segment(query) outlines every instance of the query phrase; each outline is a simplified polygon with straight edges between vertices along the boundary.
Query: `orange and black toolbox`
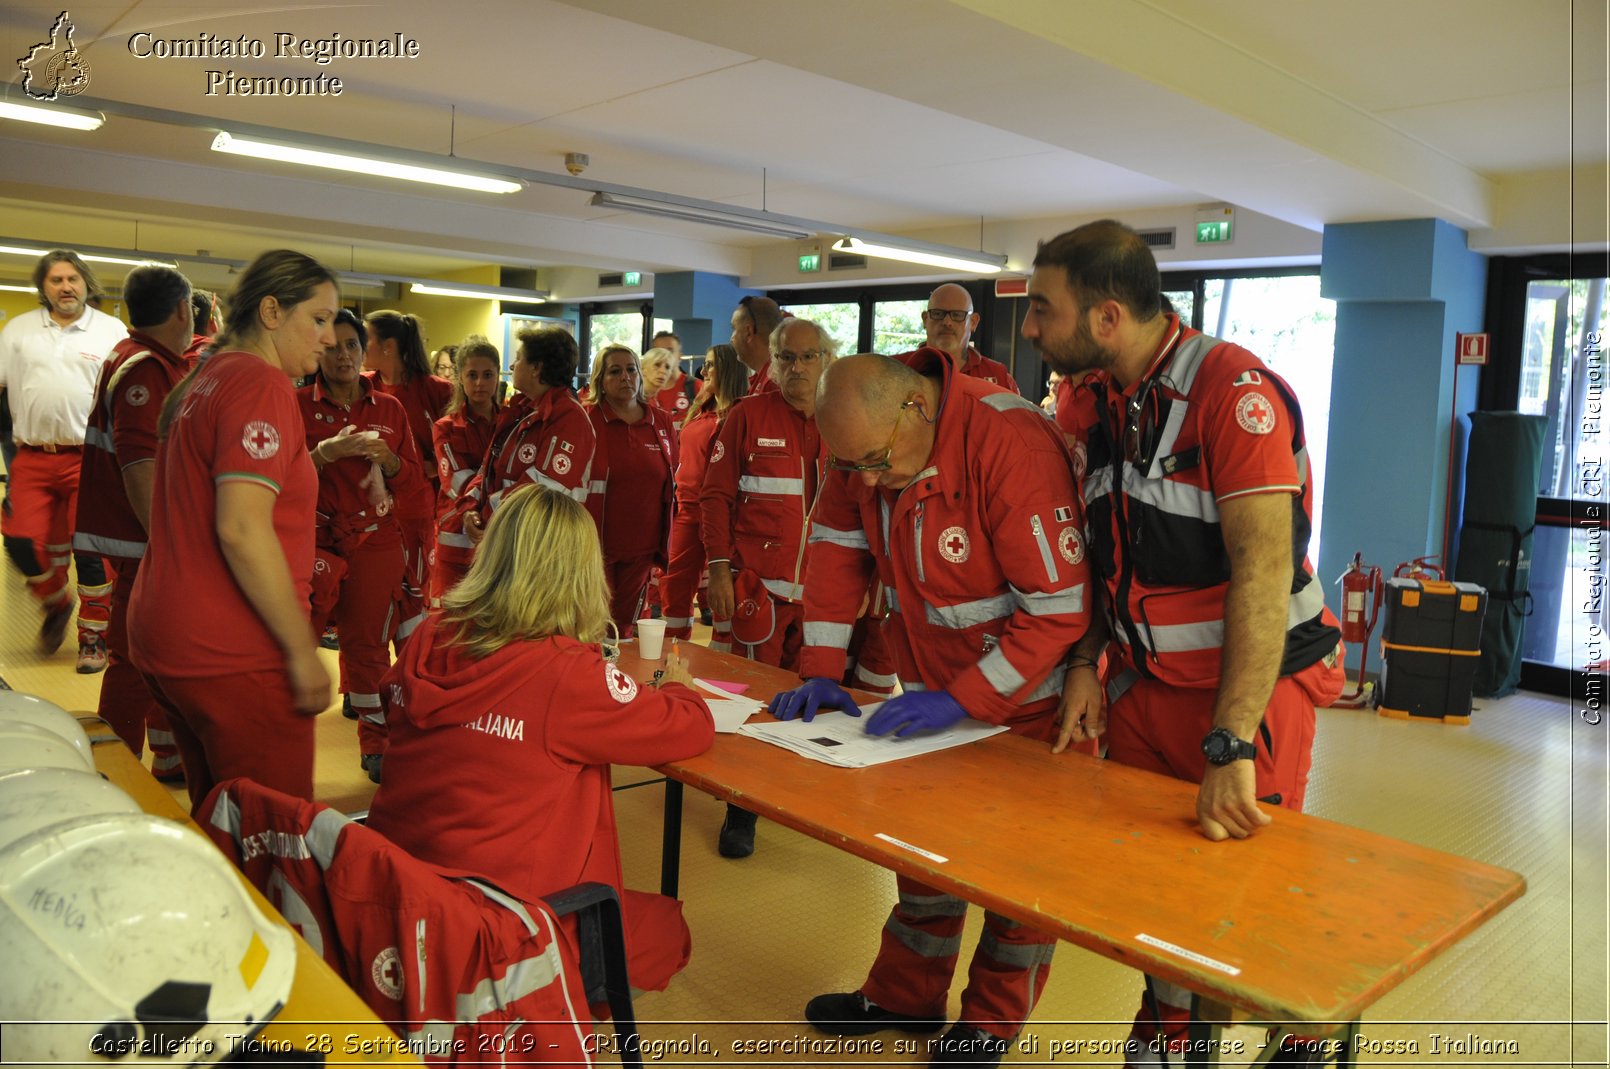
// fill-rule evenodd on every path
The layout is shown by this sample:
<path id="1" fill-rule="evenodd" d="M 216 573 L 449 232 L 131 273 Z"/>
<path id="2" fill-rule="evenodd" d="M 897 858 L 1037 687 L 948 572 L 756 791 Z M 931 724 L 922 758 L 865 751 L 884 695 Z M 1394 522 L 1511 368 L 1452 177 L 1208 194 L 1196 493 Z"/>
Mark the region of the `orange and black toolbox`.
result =
<path id="1" fill-rule="evenodd" d="M 1382 645 L 1383 667 L 1377 702 L 1379 715 L 1400 719 L 1434 719 L 1447 723 L 1468 724 L 1488 592 L 1477 584 L 1425 579 L 1393 578 L 1386 581 L 1386 613 Z"/>

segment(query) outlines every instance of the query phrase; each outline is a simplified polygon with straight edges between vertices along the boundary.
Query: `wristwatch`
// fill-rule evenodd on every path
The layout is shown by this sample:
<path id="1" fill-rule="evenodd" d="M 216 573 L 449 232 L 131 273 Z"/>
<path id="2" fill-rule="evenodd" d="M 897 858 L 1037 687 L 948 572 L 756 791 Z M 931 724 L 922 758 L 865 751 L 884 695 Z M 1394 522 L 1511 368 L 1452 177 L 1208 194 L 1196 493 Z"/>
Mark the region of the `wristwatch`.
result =
<path id="1" fill-rule="evenodd" d="M 1223 727 L 1214 727 L 1203 739 L 1201 749 L 1210 764 L 1221 767 L 1228 765 L 1238 760 L 1253 760 L 1256 756 L 1256 749 L 1253 743 L 1242 740 Z"/>

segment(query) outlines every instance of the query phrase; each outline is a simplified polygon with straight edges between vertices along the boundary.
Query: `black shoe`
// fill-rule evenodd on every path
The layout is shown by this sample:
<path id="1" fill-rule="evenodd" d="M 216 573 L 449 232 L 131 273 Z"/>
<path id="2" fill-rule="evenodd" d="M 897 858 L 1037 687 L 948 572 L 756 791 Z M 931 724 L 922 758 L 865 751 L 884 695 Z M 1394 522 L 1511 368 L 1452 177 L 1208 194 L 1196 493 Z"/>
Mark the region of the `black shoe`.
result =
<path id="1" fill-rule="evenodd" d="M 707 609 L 701 610 L 699 619 L 702 626 L 713 626 L 713 618 L 711 612 Z"/>
<path id="2" fill-rule="evenodd" d="M 342 693 L 342 713 L 345 718 L 351 720 L 358 720 L 359 714 L 353 705 L 349 694 Z"/>
<path id="3" fill-rule="evenodd" d="M 822 994 L 810 1000 L 805 1009 L 805 1019 L 824 1032 L 838 1036 L 858 1036 L 888 1029 L 896 1029 L 913 1033 L 932 1033 L 944 1026 L 944 1019 L 905 1015 L 884 1009 L 871 1002 L 858 992 Z"/>
<path id="4" fill-rule="evenodd" d="M 379 784 L 382 780 L 382 774 L 383 754 L 365 754 L 360 757 L 361 768 L 365 771 L 372 782 Z"/>
<path id="5" fill-rule="evenodd" d="M 731 859 L 746 858 L 754 853 L 757 815 L 729 803 L 724 821 L 719 834 L 718 851 L 721 856 Z"/>
<path id="6" fill-rule="evenodd" d="M 73 612 L 71 599 L 64 599 L 59 607 L 46 609 L 39 634 L 39 648 L 42 654 L 49 655 L 54 654 L 63 643 Z"/>
<path id="7" fill-rule="evenodd" d="M 325 629 L 320 639 L 320 646 L 326 650 L 337 651 L 340 649 L 338 632 L 334 626 L 330 626 Z"/>
<path id="8" fill-rule="evenodd" d="M 929 1065 L 984 1067 L 997 1066 L 1010 1047 L 1010 1041 L 963 1023 L 958 1022 L 938 1040 L 929 1041 L 932 1056 Z"/>

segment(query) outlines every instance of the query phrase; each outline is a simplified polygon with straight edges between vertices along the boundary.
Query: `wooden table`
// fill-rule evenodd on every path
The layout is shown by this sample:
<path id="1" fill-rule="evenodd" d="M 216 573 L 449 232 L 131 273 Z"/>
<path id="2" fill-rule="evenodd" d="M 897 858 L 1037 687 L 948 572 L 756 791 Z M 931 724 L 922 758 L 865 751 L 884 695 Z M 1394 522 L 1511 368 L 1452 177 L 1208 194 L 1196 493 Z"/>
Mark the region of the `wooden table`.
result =
<path id="1" fill-rule="evenodd" d="M 319 1051 L 328 1065 L 422 1064 L 398 1037 L 293 929 L 297 958 L 293 985 L 285 1007 L 255 1038 L 264 1049 Z M 85 723 L 91 735 L 96 766 L 108 780 L 125 791 L 148 813 L 180 822 L 203 834 L 172 796 L 107 728 L 97 732 L 97 724 Z M 272 920 L 284 925 L 283 918 L 255 887 L 235 873 L 258 907 Z"/>
<path id="2" fill-rule="evenodd" d="M 1517 873 L 1284 809 L 1268 809 L 1275 821 L 1246 841 L 1210 843 L 1195 828 L 1195 784 L 1080 755 L 1052 755 L 1047 744 L 1005 735 L 930 755 L 857 771 L 828 766 L 750 738 L 719 734 L 712 749 L 699 757 L 662 766 L 667 785 L 664 891 L 675 894 L 682 783 L 743 806 L 771 820 L 1199 994 L 1202 1016 L 1229 1022 L 1229 1009 L 1306 1034 L 1350 1037 L 1366 1008 L 1525 892 L 1525 880 Z M 695 675 L 752 684 L 746 696 L 761 699 L 798 684 L 797 676 L 685 644 Z M 653 671 L 626 646 L 620 666 L 639 679 Z"/>

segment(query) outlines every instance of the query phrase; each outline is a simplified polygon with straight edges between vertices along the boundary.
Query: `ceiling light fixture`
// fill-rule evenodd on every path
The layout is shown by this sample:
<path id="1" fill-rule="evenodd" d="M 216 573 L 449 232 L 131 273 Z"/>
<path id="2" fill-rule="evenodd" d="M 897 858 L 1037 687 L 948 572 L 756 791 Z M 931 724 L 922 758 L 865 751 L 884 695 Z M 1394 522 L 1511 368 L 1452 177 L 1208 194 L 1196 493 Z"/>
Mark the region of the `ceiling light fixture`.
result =
<path id="1" fill-rule="evenodd" d="M 154 255 L 141 258 L 133 258 L 107 253 L 94 253 L 86 251 L 81 247 L 72 249 L 85 261 L 118 265 L 133 266 L 155 263 L 171 267 L 177 266 L 171 260 L 163 259 Z M 0 245 L 0 254 L 7 254 L 33 257 L 37 258 L 53 250 L 48 248 L 10 245 Z"/>
<path id="2" fill-rule="evenodd" d="M 883 237 L 876 241 L 871 241 L 851 235 L 832 245 L 833 251 L 838 251 L 950 269 L 983 273 L 997 273 L 1004 269 L 1008 259 L 1006 255 L 972 251 L 953 246 Z"/>
<path id="3" fill-rule="evenodd" d="M 813 236 L 812 232 L 786 223 L 774 222 L 744 214 L 733 213 L 681 203 L 673 199 L 663 201 L 640 197 L 631 197 L 609 192 L 596 192 L 590 202 L 595 207 L 613 208 L 636 213 L 786 238 L 801 239 Z"/>
<path id="4" fill-rule="evenodd" d="M 472 191 L 506 194 L 516 192 L 524 188 L 520 182 L 504 178 L 321 149 L 286 141 L 277 141 L 219 131 L 211 146 L 214 151 L 263 159 L 339 170 L 372 176 L 392 178 Z"/>
<path id="5" fill-rule="evenodd" d="M 525 303 L 544 303 L 550 295 L 544 291 L 519 289 L 460 283 L 410 282 L 409 289 L 411 294 L 419 295 L 453 297 L 487 300 L 498 300 Z"/>
<path id="6" fill-rule="evenodd" d="M 58 105 L 31 104 L 14 101 L 0 101 L 0 118 L 84 131 L 96 130 L 105 123 L 105 116 L 100 112 Z"/>
<path id="7" fill-rule="evenodd" d="M 35 294 L 38 292 L 33 287 L 19 284 L 0 284 L 0 291 Z"/>

